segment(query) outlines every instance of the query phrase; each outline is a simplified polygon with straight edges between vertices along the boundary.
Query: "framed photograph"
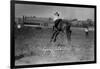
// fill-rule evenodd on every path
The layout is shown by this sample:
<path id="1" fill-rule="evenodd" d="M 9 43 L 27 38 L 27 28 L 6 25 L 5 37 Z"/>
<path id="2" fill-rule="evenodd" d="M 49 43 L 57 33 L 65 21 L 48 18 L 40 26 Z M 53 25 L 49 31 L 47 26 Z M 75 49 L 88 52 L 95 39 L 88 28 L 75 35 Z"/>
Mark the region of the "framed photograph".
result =
<path id="1" fill-rule="evenodd" d="M 66 65 L 85 64 L 96 63 L 96 6 L 94 5 L 89 5 L 73 4 L 55 3 L 40 2 L 22 1 L 11 1 L 11 68 L 21 68 L 34 67 L 53 66 Z"/>

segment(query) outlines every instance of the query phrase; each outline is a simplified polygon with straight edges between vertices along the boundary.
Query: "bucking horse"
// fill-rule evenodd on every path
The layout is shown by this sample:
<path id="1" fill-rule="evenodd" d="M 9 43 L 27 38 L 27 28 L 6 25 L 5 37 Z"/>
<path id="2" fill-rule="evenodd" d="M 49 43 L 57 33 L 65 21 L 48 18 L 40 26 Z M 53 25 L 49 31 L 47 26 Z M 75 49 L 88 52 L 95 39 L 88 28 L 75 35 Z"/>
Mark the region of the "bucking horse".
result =
<path id="1" fill-rule="evenodd" d="M 58 36 L 60 32 L 65 33 L 66 36 L 68 41 L 72 40 L 71 39 L 71 32 L 72 32 L 70 28 L 71 26 L 71 22 L 67 20 L 59 19 L 57 19 L 54 24 L 53 29 L 54 32 L 53 32 L 50 42 L 53 42 L 51 41 L 56 42 L 57 36 Z"/>

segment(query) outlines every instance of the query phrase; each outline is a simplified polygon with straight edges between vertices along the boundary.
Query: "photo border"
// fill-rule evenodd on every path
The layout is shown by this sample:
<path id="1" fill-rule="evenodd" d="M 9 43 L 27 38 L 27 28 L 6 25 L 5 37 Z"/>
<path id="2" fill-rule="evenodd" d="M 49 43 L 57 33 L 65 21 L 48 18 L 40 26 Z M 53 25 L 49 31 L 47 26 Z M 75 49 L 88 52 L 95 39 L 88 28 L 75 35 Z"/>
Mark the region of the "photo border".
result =
<path id="1" fill-rule="evenodd" d="M 96 5 L 87 5 L 75 4 L 59 3 L 45 2 L 38 2 L 34 1 L 36 2 L 32 1 L 10 1 L 10 22 L 11 20 L 10 24 L 11 28 L 10 26 L 10 50 L 11 48 L 10 55 L 11 55 L 10 60 L 10 66 L 12 69 L 17 68 L 24 68 L 39 67 L 43 67 L 47 66 L 45 67 L 52 66 L 57 66 L 68 65 L 72 65 L 87 64 L 91 64 L 92 62 L 92 64 L 97 62 L 97 58 L 96 56 L 97 52 L 96 54 L 97 49 L 96 51 L 96 44 L 97 46 L 96 41 L 96 34 L 97 36 L 96 31 L 97 31 L 96 28 L 96 22 L 97 20 L 96 15 L 97 11 L 96 13 L 96 7 L 97 9 Z M 73 62 L 63 63 L 59 63 L 45 64 L 30 65 L 23 65 L 15 66 L 15 56 L 14 58 L 15 53 L 15 49 L 14 44 L 15 44 L 14 39 L 14 27 L 15 13 L 15 4 L 32 4 L 41 5 L 52 6 L 56 6 L 71 7 L 77 7 L 90 8 L 94 8 L 94 20 L 95 24 L 94 27 L 95 25 L 94 36 L 94 46 L 95 44 L 94 49 L 94 61 L 90 61 L 80 62 Z"/>

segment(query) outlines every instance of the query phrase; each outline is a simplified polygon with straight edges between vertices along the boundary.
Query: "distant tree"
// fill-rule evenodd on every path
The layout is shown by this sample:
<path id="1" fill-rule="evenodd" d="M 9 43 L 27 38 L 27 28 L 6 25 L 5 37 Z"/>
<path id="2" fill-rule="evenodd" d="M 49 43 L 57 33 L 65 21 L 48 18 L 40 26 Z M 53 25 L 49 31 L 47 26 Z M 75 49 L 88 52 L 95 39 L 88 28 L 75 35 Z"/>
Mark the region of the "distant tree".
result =
<path id="1" fill-rule="evenodd" d="M 87 21 L 82 21 L 82 27 L 88 27 L 88 25 Z"/>
<path id="2" fill-rule="evenodd" d="M 53 21 L 53 19 L 49 17 L 50 22 L 52 19 Z"/>
<path id="3" fill-rule="evenodd" d="M 87 19 L 87 22 L 89 26 L 93 26 L 93 23 L 92 19 Z"/>
<path id="4" fill-rule="evenodd" d="M 36 18 L 36 16 L 33 16 L 33 18 Z"/>
<path id="5" fill-rule="evenodd" d="M 70 21 L 78 21 L 78 19 L 73 19 Z"/>

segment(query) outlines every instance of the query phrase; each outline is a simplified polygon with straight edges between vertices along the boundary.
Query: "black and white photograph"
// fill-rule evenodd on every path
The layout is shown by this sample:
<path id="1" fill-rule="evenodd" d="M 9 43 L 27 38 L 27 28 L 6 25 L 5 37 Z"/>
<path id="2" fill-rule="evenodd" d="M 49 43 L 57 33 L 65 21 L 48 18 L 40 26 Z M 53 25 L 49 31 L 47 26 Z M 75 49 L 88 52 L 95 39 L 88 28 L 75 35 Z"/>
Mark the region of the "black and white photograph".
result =
<path id="1" fill-rule="evenodd" d="M 82 7 L 76 6 L 78 7 L 70 6 L 63 6 L 36 4 L 24 4 L 19 3 L 15 4 L 15 11 L 14 15 L 15 15 L 13 24 L 14 26 L 14 54 L 15 60 L 14 58 L 15 64 L 15 66 L 28 65 L 35 65 L 48 64 L 63 63 L 67 63 L 82 62 L 95 61 L 95 39 L 95 27 L 96 23 L 95 18 L 95 8 L 89 7 Z"/>

